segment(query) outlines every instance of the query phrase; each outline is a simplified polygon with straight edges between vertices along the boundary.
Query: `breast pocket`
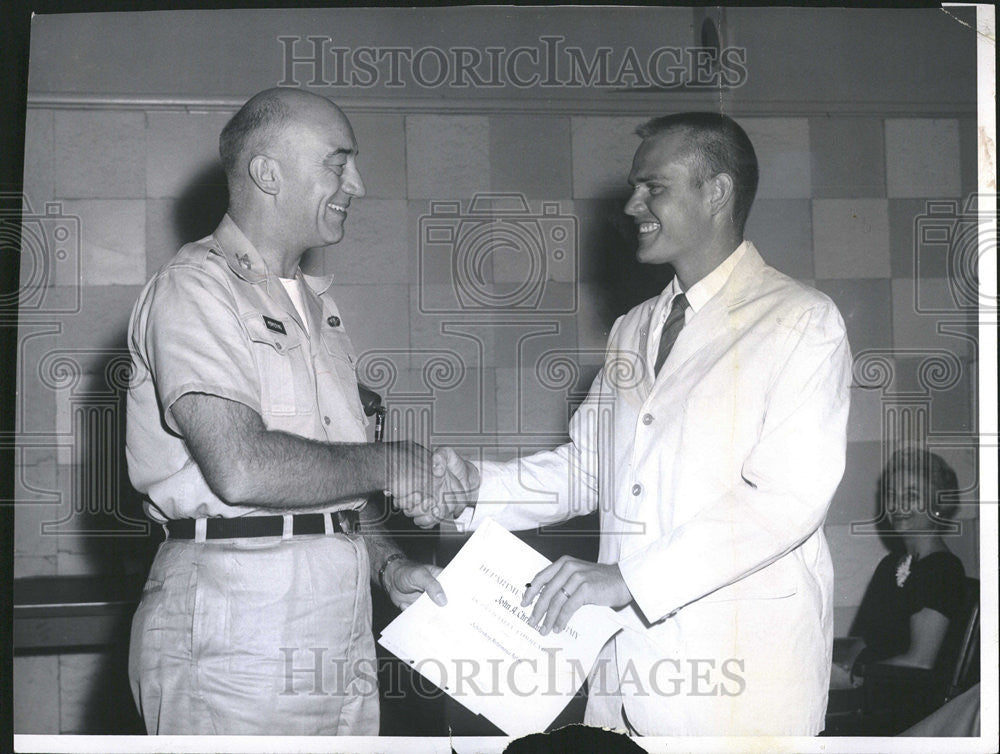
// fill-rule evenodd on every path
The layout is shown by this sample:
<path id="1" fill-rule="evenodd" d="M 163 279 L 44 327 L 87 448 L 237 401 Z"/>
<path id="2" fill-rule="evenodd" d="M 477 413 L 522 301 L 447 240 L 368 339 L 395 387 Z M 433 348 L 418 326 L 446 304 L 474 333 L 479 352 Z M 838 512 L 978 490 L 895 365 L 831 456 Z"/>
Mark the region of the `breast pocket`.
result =
<path id="1" fill-rule="evenodd" d="M 244 321 L 253 345 L 254 357 L 257 363 L 261 388 L 262 412 L 280 417 L 297 414 L 296 365 L 301 359 L 301 343 L 296 333 L 289 331 L 289 325 L 285 325 L 286 330 L 285 334 L 268 329 L 260 314 L 255 314 Z"/>
<path id="2" fill-rule="evenodd" d="M 347 413 L 364 424 L 366 423 L 357 390 L 357 357 L 353 346 L 347 334 L 341 329 L 332 329 L 324 332 L 322 336 L 322 362 L 317 369 L 321 379 L 325 377 L 329 382 L 325 389 L 321 391 L 321 400 L 330 401 L 343 407 Z"/>

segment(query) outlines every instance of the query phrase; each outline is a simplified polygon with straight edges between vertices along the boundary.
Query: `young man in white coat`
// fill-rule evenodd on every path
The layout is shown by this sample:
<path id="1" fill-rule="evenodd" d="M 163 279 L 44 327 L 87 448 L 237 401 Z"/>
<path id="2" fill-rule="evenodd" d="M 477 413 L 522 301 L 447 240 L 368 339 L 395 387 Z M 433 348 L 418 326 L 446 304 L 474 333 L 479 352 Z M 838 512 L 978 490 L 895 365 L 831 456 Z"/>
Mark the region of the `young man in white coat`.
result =
<path id="1" fill-rule="evenodd" d="M 747 135 L 731 118 L 714 113 L 685 113 L 653 119 L 636 131 L 642 138 L 628 180 L 634 190 L 624 210 L 637 224 L 639 261 L 673 266 L 675 277 L 662 293 L 619 318 L 610 332 L 605 364 L 570 424 L 569 444 L 507 463 L 470 463 L 448 448 L 437 452 L 445 490 L 433 510 L 408 510 L 422 526 L 450 515 L 470 529 L 489 516 L 510 529 L 528 529 L 599 510 L 601 531 L 598 563 L 563 557 L 539 573 L 526 591 L 524 605 L 534 602 L 532 622 L 543 633 L 562 630 L 579 606 L 593 604 L 615 607 L 627 624 L 604 648 L 590 676 L 586 722 L 649 735 L 815 735 L 823 729 L 832 643 L 833 569 L 822 525 L 844 468 L 851 362 L 842 316 L 827 297 L 769 267 L 742 233 L 758 182 L 757 160 Z"/>

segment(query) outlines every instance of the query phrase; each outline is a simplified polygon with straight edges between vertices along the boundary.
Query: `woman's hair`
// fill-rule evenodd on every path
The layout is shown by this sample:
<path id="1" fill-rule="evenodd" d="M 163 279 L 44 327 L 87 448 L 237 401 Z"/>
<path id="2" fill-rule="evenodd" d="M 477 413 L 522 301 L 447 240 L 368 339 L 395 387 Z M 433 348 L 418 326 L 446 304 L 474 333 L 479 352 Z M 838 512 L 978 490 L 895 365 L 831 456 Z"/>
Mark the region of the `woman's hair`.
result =
<path id="1" fill-rule="evenodd" d="M 953 517 L 958 507 L 958 482 L 956 473 L 946 461 L 936 454 L 922 448 L 905 448 L 894 451 L 879 477 L 878 490 L 883 511 L 888 488 L 892 480 L 901 474 L 912 473 L 930 488 L 928 497 L 930 512 L 935 518 L 946 519 Z"/>

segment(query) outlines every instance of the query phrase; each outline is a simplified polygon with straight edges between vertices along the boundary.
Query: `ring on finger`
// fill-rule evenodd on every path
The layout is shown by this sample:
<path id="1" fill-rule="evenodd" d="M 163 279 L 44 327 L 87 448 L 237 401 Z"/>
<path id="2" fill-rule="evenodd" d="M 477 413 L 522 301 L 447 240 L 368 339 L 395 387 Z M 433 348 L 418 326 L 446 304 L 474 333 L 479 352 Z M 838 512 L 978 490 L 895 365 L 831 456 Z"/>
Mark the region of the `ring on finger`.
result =
<path id="1" fill-rule="evenodd" d="M 571 598 L 571 594 L 566 590 L 562 587 L 559 587 L 559 591 L 564 595 L 566 599 L 570 599 Z"/>

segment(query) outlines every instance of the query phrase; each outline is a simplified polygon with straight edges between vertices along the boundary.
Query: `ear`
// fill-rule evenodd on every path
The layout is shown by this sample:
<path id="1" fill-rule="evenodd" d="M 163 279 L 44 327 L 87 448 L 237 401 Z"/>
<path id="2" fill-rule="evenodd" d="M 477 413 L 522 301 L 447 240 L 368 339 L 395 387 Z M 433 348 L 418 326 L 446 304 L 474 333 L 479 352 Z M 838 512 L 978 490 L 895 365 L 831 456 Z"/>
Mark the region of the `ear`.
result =
<path id="1" fill-rule="evenodd" d="M 734 182 L 731 176 L 726 173 L 720 173 L 707 181 L 708 197 L 712 214 L 718 214 L 726 210 L 732 204 L 734 191 Z"/>
<path id="2" fill-rule="evenodd" d="M 280 183 L 280 169 L 275 159 L 264 155 L 256 155 L 249 161 L 249 175 L 254 184 L 263 192 L 270 195 L 277 195 Z"/>

